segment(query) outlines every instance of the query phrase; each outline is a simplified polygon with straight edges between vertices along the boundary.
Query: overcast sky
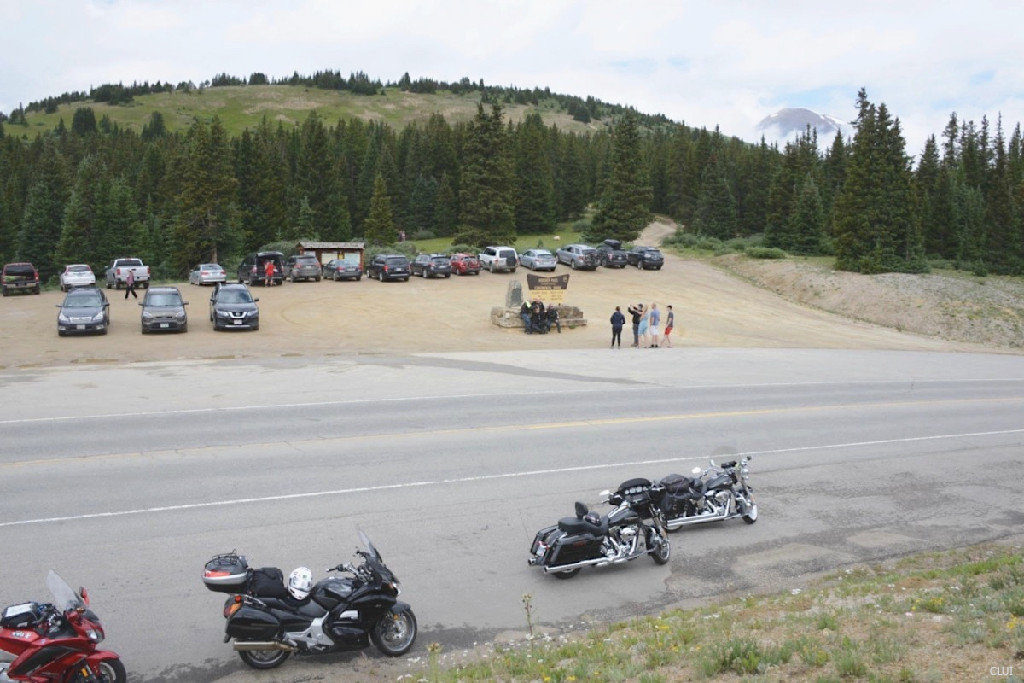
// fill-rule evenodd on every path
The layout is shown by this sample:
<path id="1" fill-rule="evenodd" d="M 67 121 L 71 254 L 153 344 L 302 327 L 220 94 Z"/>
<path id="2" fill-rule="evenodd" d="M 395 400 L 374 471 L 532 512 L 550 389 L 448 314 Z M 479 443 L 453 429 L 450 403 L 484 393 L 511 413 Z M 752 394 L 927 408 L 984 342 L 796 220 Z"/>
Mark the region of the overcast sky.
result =
<path id="1" fill-rule="evenodd" d="M 0 112 L 49 96 L 119 81 L 203 81 L 223 72 L 242 77 L 258 71 L 277 78 L 329 69 L 346 74 L 362 71 L 382 81 L 397 81 L 403 73 L 452 82 L 464 77 L 494 85 L 550 87 L 554 92 L 599 98 L 686 123 L 753 140 L 756 122 L 784 107 L 804 107 L 848 121 L 855 117 L 856 91 L 864 86 L 872 103 L 884 103 L 902 123 L 910 154 L 918 154 L 928 134 L 940 135 L 953 111 L 963 120 L 996 119 L 1001 112 L 1008 133 L 1024 116 L 1024 2 L 992 0 L 962 2 L 902 0 L 845 2 L 688 0 L 631 2 L 595 0 L 379 0 L 368 2 L 329 0 L 0 0 Z"/>

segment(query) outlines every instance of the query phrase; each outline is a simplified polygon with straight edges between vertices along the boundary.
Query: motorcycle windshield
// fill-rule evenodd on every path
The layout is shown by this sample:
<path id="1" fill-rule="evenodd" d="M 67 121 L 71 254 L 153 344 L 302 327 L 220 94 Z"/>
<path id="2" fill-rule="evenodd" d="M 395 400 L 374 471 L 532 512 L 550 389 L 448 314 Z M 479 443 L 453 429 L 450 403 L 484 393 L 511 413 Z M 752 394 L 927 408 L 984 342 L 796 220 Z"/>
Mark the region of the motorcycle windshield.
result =
<path id="1" fill-rule="evenodd" d="M 56 572 L 50 569 L 46 581 L 47 586 L 54 598 L 53 603 L 54 607 L 63 612 L 79 608 L 84 606 L 84 601 L 80 594 L 69 586 Z"/>
<path id="2" fill-rule="evenodd" d="M 392 572 L 385 565 L 381 555 L 366 534 L 360 529 L 358 531 L 360 539 L 366 549 L 365 559 L 371 570 L 379 576 L 381 581 L 393 581 L 397 579 Z"/>

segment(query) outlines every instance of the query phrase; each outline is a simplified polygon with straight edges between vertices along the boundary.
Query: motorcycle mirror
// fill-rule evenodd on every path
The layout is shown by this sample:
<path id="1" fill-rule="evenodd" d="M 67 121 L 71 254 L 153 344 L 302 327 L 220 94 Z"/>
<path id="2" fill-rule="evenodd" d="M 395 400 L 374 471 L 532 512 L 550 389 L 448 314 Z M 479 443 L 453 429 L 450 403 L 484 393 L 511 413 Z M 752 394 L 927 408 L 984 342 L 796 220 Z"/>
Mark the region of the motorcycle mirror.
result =
<path id="1" fill-rule="evenodd" d="M 89 606 L 89 597 L 87 591 L 84 586 L 80 586 L 79 593 L 85 606 Z"/>
<path id="2" fill-rule="evenodd" d="M 600 494 L 603 498 L 609 498 L 611 491 L 606 489 L 607 490 L 603 490 Z"/>
<path id="3" fill-rule="evenodd" d="M 701 473 L 701 468 L 699 467 L 694 467 L 691 471 L 691 473 L 697 475 Z"/>

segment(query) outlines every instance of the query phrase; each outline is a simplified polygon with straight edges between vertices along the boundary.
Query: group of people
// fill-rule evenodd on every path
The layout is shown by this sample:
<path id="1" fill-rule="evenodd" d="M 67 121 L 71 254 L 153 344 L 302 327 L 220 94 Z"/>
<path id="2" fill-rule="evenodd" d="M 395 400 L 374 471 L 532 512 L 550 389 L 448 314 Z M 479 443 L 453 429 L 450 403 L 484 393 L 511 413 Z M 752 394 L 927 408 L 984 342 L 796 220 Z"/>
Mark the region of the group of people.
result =
<path id="1" fill-rule="evenodd" d="M 553 305 L 546 308 L 540 300 L 531 302 L 524 301 L 520 310 L 520 316 L 524 324 L 526 334 L 547 334 L 553 325 L 561 334 L 561 328 L 558 307 Z"/>
<path id="2" fill-rule="evenodd" d="M 674 327 L 674 312 L 671 305 L 666 306 L 666 314 L 664 320 L 664 330 L 662 334 L 662 314 L 655 302 L 647 306 L 641 303 L 626 307 L 631 316 L 633 335 L 632 347 L 641 348 L 648 348 L 671 347 L 671 334 Z M 610 320 L 612 327 L 611 348 L 621 348 L 621 332 L 626 323 L 626 317 L 622 312 L 620 306 L 616 306 Z"/>

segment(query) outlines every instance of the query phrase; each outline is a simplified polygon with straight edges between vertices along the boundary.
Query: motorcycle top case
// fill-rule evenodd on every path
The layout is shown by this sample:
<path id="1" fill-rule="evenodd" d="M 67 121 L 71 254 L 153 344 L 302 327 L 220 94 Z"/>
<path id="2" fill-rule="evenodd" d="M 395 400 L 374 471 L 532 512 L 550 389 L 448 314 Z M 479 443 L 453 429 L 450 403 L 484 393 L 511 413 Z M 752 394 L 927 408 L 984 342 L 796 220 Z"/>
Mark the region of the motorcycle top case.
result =
<path id="1" fill-rule="evenodd" d="M 203 576 L 203 582 L 210 591 L 221 593 L 243 593 L 249 574 L 249 570 L 246 558 L 233 552 L 216 556 L 206 563 Z"/>
<path id="2" fill-rule="evenodd" d="M 45 612 L 41 605 L 35 602 L 28 602 L 6 607 L 0 617 L 0 628 L 15 629 L 22 629 L 31 628 L 39 624 L 45 616 Z"/>

